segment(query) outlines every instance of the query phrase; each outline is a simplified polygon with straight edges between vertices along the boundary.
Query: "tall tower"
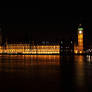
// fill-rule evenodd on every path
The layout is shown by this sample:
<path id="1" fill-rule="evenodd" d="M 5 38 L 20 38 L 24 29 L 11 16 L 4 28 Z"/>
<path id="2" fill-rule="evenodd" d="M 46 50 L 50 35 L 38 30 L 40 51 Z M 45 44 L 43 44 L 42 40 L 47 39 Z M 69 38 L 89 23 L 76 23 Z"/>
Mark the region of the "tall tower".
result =
<path id="1" fill-rule="evenodd" d="M 0 23 L 0 46 L 2 43 L 2 27 Z"/>
<path id="2" fill-rule="evenodd" d="M 78 53 L 81 53 L 79 54 L 83 53 L 83 32 L 84 28 L 83 30 L 81 23 L 78 28 Z"/>

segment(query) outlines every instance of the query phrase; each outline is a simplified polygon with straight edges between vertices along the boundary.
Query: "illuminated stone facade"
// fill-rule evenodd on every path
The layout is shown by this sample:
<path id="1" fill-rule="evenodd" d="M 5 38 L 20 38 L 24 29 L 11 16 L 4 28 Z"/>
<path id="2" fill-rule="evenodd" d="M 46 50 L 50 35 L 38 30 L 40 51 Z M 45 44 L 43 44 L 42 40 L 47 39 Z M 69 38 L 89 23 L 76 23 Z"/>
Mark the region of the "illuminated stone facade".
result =
<path id="1" fill-rule="evenodd" d="M 74 45 L 74 53 L 79 54 L 77 53 L 82 54 L 83 52 L 83 29 L 84 28 L 80 27 L 78 29 L 78 45 Z M 81 26 L 81 25 L 80 24 L 80 26 Z"/>
<path id="2" fill-rule="evenodd" d="M 60 45 L 38 45 L 24 44 L 7 44 L 5 48 L 4 47 L 0 47 L 0 53 L 14 54 L 60 54 Z"/>

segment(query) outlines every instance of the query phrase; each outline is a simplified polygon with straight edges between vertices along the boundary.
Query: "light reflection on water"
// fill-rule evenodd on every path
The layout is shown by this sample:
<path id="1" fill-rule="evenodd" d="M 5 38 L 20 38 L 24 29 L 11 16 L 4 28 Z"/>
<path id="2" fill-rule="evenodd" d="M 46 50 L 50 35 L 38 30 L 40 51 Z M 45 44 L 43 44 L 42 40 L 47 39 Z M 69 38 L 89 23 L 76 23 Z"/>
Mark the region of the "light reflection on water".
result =
<path id="1" fill-rule="evenodd" d="M 4 63 L 10 64 L 11 63 L 15 64 L 16 62 L 16 64 L 20 63 L 23 64 L 21 63 L 25 64 L 24 63 L 26 64 L 27 63 L 31 65 L 35 65 L 36 63 L 36 65 L 40 64 L 44 65 L 42 64 L 48 64 L 46 65 L 51 64 L 55 64 L 56 65 L 60 64 L 60 56 L 58 55 L 8 55 L 4 56 L 0 56 L 0 64 L 6 64 Z"/>
<path id="2" fill-rule="evenodd" d="M 91 63 L 92 63 L 92 56 L 88 55 L 86 57 L 88 62 Z"/>
<path id="3" fill-rule="evenodd" d="M 86 84 L 86 78 L 87 74 L 84 72 L 86 72 L 85 68 L 86 70 L 85 64 L 85 60 L 84 56 L 74 56 L 74 62 L 76 62 L 75 65 L 75 72 L 74 70 L 75 74 L 75 77 L 74 75 L 76 84 L 77 87 L 84 87 L 85 90 Z"/>
<path id="4" fill-rule="evenodd" d="M 78 92 L 87 92 L 87 86 L 89 82 L 89 87 L 92 83 L 92 63 L 91 65 L 92 60 L 92 56 L 81 56 L 83 55 L 68 56 L 50 55 L 0 55 L 0 73 L 2 76 L 2 77 L 0 76 L 1 79 L 0 80 L 1 81 L 0 86 L 2 85 L 3 88 L 2 82 L 3 84 L 5 79 L 5 82 L 10 82 L 10 85 L 15 87 L 18 86 L 22 85 L 22 87 L 26 87 L 25 86 L 26 81 L 29 85 L 27 88 L 29 87 L 34 88 L 30 91 L 33 91 L 35 88 L 35 91 L 39 89 L 40 92 L 42 88 L 49 92 L 50 91 L 57 92 L 58 90 L 62 91 L 68 89 L 68 88 L 74 90 L 78 90 Z M 18 85 L 16 85 L 16 82 L 18 82 Z M 8 80 L 13 79 L 10 81 Z M 43 86 L 44 84 L 44 88 Z M 14 81 L 15 80 L 17 81 Z M 12 84 L 14 85 L 11 85 Z"/>
<path id="5" fill-rule="evenodd" d="M 2 70 L 9 71 L 9 70 L 13 72 L 15 70 L 19 69 L 20 70 L 21 69 L 22 70 L 31 68 L 33 66 L 40 66 L 38 65 L 42 66 L 53 65 L 53 66 L 60 65 L 60 56 L 58 55 L 1 55 L 0 58 L 0 72 Z"/>

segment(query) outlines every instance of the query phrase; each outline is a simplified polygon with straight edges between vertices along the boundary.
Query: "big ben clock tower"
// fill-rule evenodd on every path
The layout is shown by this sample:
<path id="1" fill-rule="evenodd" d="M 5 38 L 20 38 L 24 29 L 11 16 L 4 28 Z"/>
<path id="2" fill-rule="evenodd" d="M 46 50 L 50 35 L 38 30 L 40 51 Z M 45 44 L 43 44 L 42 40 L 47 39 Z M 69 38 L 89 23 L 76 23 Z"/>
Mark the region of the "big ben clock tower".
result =
<path id="1" fill-rule="evenodd" d="M 84 28 L 83 30 L 81 23 L 78 28 L 78 53 L 83 53 L 83 32 Z"/>

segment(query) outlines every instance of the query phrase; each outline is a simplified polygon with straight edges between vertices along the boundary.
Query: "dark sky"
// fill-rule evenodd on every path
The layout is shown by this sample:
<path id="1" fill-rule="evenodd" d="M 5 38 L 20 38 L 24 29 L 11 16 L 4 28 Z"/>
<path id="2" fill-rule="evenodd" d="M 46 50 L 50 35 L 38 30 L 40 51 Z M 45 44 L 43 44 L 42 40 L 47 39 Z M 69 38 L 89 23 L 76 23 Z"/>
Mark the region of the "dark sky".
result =
<path id="1" fill-rule="evenodd" d="M 1 14 L 0 13 L 1 24 L 6 24 L 7 26 L 7 30 L 5 32 L 8 38 L 8 39 L 13 40 L 22 40 L 26 39 L 39 40 L 57 40 L 68 39 L 72 38 L 72 37 L 75 32 L 77 28 L 78 24 L 82 23 L 85 30 L 84 29 L 87 38 L 85 38 L 90 40 L 87 40 L 91 42 L 92 36 L 91 37 L 92 31 L 91 33 L 92 27 L 92 16 L 84 16 L 80 15 L 76 16 L 63 15 L 57 12 L 60 12 L 56 10 L 49 10 L 38 8 L 0 8 Z M 56 16 L 55 12 L 58 13 Z M 51 11 L 53 12 L 50 12 Z"/>

